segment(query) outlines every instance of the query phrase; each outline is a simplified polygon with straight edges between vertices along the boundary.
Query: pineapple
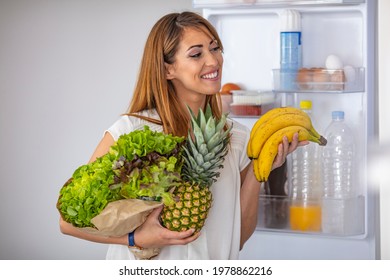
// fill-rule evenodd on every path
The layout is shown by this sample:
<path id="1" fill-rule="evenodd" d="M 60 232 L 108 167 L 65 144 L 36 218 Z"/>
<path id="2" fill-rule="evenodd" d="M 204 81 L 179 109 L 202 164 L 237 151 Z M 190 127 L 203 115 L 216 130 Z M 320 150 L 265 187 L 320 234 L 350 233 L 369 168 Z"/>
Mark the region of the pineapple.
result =
<path id="1" fill-rule="evenodd" d="M 197 118 L 189 108 L 191 119 L 191 126 L 192 130 L 189 131 L 187 140 L 183 149 L 184 162 L 181 173 L 183 183 L 174 189 L 173 196 L 175 203 L 169 206 L 165 205 L 161 215 L 162 224 L 168 229 L 176 231 L 184 231 L 190 228 L 194 228 L 196 232 L 201 230 L 203 226 L 212 202 L 212 194 L 209 188 L 219 175 L 218 169 L 223 167 L 224 158 L 227 153 L 231 127 L 225 130 L 226 122 L 226 115 L 225 113 L 218 122 L 213 116 L 210 106 L 208 104 L 205 113 L 200 109 Z"/>

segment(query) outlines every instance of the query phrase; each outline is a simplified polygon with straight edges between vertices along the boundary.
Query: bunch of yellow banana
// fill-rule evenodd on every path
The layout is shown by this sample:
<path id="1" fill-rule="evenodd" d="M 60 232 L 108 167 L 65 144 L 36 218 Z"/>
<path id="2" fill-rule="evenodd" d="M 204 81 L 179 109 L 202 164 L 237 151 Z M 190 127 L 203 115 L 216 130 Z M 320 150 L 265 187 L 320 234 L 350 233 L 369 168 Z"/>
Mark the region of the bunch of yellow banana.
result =
<path id="1" fill-rule="evenodd" d="M 294 134 L 298 132 L 298 140 L 301 141 L 307 141 L 306 140 L 317 143 L 320 145 L 326 145 L 327 142 L 325 138 L 318 133 L 313 126 L 309 115 L 300 109 L 292 107 L 281 107 L 270 110 L 257 120 L 252 129 L 250 135 L 250 139 L 247 148 L 247 154 L 249 158 L 253 159 L 255 175 L 258 181 L 263 182 L 267 181 L 272 168 L 273 162 L 278 152 L 278 147 L 285 135 L 287 137 L 289 142 L 291 142 Z"/>

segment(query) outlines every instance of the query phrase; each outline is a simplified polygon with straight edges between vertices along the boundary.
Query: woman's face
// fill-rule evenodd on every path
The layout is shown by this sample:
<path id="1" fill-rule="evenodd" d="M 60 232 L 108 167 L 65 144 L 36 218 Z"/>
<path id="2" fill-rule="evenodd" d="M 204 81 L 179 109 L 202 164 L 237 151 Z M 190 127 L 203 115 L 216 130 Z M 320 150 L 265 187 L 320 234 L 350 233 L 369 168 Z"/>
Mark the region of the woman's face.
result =
<path id="1" fill-rule="evenodd" d="M 204 99 L 205 95 L 215 94 L 220 90 L 223 60 L 222 53 L 220 47 L 216 41 L 206 33 L 193 28 L 185 28 L 183 36 L 176 54 L 174 58 L 176 60 L 172 65 L 166 64 L 167 72 L 167 79 L 171 80 L 180 99 L 187 103 Z"/>

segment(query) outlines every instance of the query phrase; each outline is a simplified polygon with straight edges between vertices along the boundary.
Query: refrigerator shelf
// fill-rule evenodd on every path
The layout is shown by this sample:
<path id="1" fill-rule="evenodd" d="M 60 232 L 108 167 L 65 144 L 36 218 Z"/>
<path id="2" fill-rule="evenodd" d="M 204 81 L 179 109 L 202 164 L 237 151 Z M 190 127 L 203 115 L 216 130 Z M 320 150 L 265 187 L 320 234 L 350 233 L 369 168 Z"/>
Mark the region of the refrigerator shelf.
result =
<path id="1" fill-rule="evenodd" d="M 232 90 L 231 96 L 226 94 L 221 96 L 223 105 L 224 112 L 229 112 L 229 116 L 236 118 L 251 117 L 255 117 L 257 118 L 269 110 L 274 107 L 275 97 L 275 93 L 271 91 L 251 90 Z"/>
<path id="2" fill-rule="evenodd" d="M 357 4 L 364 3 L 366 0 L 193 0 L 193 8 L 221 8 L 244 7 L 252 7 L 256 6 L 262 7 L 260 6 L 267 7 L 274 7 L 286 5 L 336 5 Z"/>
<path id="3" fill-rule="evenodd" d="M 364 68 L 354 68 L 350 67 L 343 70 L 330 70 L 322 68 L 302 68 L 298 71 L 292 71 L 276 69 L 272 69 L 273 79 L 273 87 L 275 92 L 333 92 L 338 93 L 361 92 L 365 91 L 364 79 L 365 81 L 365 73 Z"/>
<path id="4" fill-rule="evenodd" d="M 360 195 L 356 197 L 347 199 L 329 199 L 318 202 L 309 202 L 304 206 L 294 203 L 292 199 L 288 196 L 268 195 L 259 195 L 259 202 L 258 220 L 256 228 L 257 231 L 265 231 L 304 234 L 312 234 L 324 236 L 341 237 L 356 236 L 365 234 L 365 221 L 364 217 L 365 207 L 365 200 L 364 196 Z M 327 231 L 323 229 L 322 220 L 322 208 L 326 206 L 334 208 L 335 214 L 335 218 L 339 219 L 342 226 L 338 229 L 331 229 Z"/>

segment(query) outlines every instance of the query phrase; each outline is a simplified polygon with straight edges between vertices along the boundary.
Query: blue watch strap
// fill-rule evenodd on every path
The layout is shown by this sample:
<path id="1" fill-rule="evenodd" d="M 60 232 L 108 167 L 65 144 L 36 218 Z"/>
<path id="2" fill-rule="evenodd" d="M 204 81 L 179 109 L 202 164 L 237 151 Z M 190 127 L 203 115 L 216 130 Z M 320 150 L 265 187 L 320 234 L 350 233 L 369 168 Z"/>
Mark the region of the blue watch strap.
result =
<path id="1" fill-rule="evenodd" d="M 134 236 L 134 232 L 136 231 L 133 231 L 129 233 L 128 236 L 128 246 L 135 247 L 136 245 L 135 246 Z"/>

